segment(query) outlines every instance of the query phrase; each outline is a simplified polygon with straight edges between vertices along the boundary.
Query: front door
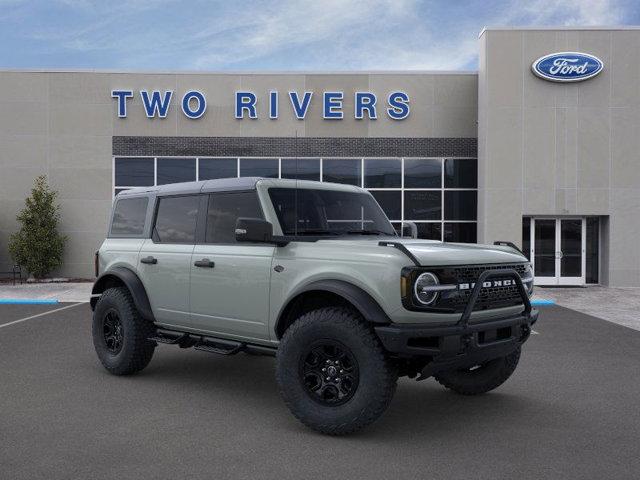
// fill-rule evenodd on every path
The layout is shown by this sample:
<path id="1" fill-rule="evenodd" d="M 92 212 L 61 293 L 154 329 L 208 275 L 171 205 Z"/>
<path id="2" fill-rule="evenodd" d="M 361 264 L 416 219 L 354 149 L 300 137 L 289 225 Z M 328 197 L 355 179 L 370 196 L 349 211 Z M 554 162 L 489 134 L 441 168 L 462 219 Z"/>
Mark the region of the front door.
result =
<path id="1" fill-rule="evenodd" d="M 535 278 L 535 283 L 542 286 L 571 285 L 585 285 L 585 277 L 586 222 L 584 218 L 532 218 L 531 223 L 531 239 L 530 246 Z"/>
<path id="2" fill-rule="evenodd" d="M 275 246 L 266 244 L 237 243 L 235 239 L 235 225 L 238 217 L 263 218 L 256 190 L 247 192 L 214 193 L 209 196 L 206 224 L 205 242 L 196 245 L 192 254 L 190 300 L 191 311 L 190 328 L 226 337 L 249 337 L 261 340 L 269 339 L 268 325 L 269 317 L 269 296 L 272 260 Z"/>

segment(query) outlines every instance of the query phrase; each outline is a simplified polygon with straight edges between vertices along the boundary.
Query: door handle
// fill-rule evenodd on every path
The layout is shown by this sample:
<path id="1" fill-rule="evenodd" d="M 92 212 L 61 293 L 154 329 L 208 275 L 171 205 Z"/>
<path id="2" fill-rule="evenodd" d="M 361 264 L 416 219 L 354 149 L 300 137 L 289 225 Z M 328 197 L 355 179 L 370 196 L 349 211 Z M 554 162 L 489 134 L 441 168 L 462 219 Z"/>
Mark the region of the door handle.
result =
<path id="1" fill-rule="evenodd" d="M 203 258 L 205 259 L 195 261 L 193 265 L 197 267 L 208 268 L 214 268 L 215 264 L 214 262 L 209 260 L 208 258 Z"/>
<path id="2" fill-rule="evenodd" d="M 141 259 L 140 260 L 141 263 L 146 264 L 157 264 L 157 258 L 156 258 L 152 256 L 148 256 Z"/>

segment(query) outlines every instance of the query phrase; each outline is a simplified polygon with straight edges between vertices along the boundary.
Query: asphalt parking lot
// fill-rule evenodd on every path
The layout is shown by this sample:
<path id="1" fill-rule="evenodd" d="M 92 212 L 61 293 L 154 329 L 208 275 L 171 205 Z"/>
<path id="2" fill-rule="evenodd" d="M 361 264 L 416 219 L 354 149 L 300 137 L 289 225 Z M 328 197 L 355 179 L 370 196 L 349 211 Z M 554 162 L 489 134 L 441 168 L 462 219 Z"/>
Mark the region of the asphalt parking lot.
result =
<path id="1" fill-rule="evenodd" d="M 559 307 L 545 307 L 514 376 L 499 389 L 482 397 L 466 398 L 450 393 L 431 380 L 420 382 L 402 379 L 391 407 L 377 423 L 361 434 L 340 438 L 324 437 L 305 428 L 291 416 L 276 392 L 273 358 L 239 355 L 230 358 L 160 345 L 149 367 L 136 377 L 112 377 L 102 368 L 93 352 L 90 334 L 90 309 L 86 303 L 48 314 L 40 314 L 73 304 L 41 306 L 0 306 L 0 479 L 258 478 L 263 479 L 455 478 L 492 479 L 636 479 L 640 477 L 640 332 Z"/>

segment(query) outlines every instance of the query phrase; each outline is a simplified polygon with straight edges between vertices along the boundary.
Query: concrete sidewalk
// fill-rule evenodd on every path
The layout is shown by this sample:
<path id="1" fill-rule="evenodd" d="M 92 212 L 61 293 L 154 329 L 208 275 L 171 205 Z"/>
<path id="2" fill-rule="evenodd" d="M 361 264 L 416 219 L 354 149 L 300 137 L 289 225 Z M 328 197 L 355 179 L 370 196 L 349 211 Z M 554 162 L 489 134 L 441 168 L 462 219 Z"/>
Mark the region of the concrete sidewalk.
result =
<path id="1" fill-rule="evenodd" d="M 535 297 L 553 300 L 558 305 L 640 331 L 640 288 L 631 288 L 590 286 L 588 287 L 564 288 L 551 288 L 535 287 Z"/>
<path id="2" fill-rule="evenodd" d="M 93 283 L 89 282 L 77 283 L 54 283 L 20 284 L 16 285 L 6 284 L 0 284 L 0 299 L 46 300 L 56 300 L 60 302 L 88 302 L 89 300 Z"/>

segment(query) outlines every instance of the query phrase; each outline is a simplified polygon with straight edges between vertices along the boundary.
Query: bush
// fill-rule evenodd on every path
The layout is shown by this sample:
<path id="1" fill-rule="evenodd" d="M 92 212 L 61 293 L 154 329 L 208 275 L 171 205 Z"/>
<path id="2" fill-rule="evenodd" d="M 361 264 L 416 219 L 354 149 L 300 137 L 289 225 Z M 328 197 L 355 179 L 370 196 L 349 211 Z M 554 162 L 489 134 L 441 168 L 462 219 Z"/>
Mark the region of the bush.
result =
<path id="1" fill-rule="evenodd" d="M 35 180 L 30 196 L 25 201 L 25 207 L 16 217 L 21 225 L 20 230 L 11 236 L 9 244 L 9 251 L 15 263 L 23 267 L 36 278 L 41 278 L 62 265 L 64 247 L 67 237 L 59 234 L 57 229 L 60 216 L 59 207 L 56 203 L 57 192 L 50 189 L 45 176 L 39 176 Z"/>

